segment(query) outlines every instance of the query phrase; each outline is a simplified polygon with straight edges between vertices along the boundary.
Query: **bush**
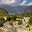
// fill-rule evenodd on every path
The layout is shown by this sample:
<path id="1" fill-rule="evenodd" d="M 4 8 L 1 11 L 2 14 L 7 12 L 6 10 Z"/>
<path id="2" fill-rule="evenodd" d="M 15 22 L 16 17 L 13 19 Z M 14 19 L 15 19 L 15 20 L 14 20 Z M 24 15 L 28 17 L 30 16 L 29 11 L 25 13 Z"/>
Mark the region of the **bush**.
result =
<path id="1" fill-rule="evenodd" d="M 10 21 L 11 19 L 11 17 L 7 17 L 7 21 Z"/>
<path id="2" fill-rule="evenodd" d="M 12 20 L 16 20 L 16 16 L 12 16 L 11 20 L 12 18 Z"/>
<path id="3" fill-rule="evenodd" d="M 31 26 L 27 25 L 26 28 Z"/>
<path id="4" fill-rule="evenodd" d="M 30 17 L 29 22 L 28 20 L 29 25 L 32 25 L 32 17 Z"/>
<path id="5" fill-rule="evenodd" d="M 8 30 L 8 32 L 12 32 L 10 31 Z"/>
<path id="6" fill-rule="evenodd" d="M 10 24 L 11 25 L 13 26 L 13 23 L 11 21 Z"/>
<path id="7" fill-rule="evenodd" d="M 18 21 L 18 25 L 21 25 L 22 23 L 22 21 Z"/>
<path id="8" fill-rule="evenodd" d="M 3 22 L 2 23 L 1 21 L 0 26 L 3 26 Z"/>
<path id="9" fill-rule="evenodd" d="M 0 21 L 4 21 L 6 20 L 2 17 L 1 16 Z"/>

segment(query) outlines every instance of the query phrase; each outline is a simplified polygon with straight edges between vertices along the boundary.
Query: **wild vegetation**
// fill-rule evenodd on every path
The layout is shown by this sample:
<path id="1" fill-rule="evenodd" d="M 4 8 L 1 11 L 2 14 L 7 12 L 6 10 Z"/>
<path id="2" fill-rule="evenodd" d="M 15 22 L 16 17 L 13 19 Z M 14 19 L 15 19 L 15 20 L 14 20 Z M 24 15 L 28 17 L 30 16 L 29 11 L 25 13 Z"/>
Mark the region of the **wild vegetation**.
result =
<path id="1" fill-rule="evenodd" d="M 32 16 L 32 12 L 27 12 L 29 13 L 25 13 L 24 16 L 27 17 L 31 17 Z"/>
<path id="2" fill-rule="evenodd" d="M 29 22 L 28 20 L 29 25 L 32 25 L 32 17 L 30 17 Z"/>
<path id="3" fill-rule="evenodd" d="M 4 27 L 10 27 L 10 28 L 13 27 L 14 28 L 15 26 L 14 25 L 16 25 L 18 27 L 19 25 L 22 28 L 22 25 L 25 26 L 26 28 L 29 28 L 29 31 L 30 31 L 30 26 L 32 26 L 32 12 L 24 13 L 24 14 L 20 14 L 20 15 L 9 15 L 8 12 L 4 8 L 0 8 L 0 27 L 3 27 L 4 25 L 3 24 L 7 24 L 8 23 L 8 25 Z M 24 19 L 24 17 L 30 17 L 29 21 L 26 23 L 26 20 Z M 4 17 L 8 18 L 5 20 Z M 17 21 L 16 19 L 18 19 Z M 25 20 L 23 21 L 23 19 Z M 15 22 L 17 22 L 16 24 Z M 25 23 L 23 24 L 23 22 Z M 27 26 L 26 24 L 28 24 Z M 27 11 L 25 10 L 25 11 Z M 30 9 L 30 8 L 29 8 Z M 22 19 L 22 20 L 21 20 Z M 20 20 L 20 21 L 19 20 Z M 17 24 L 17 25 L 16 25 Z M 20 25 L 21 25 L 21 26 Z M 26 26 L 25 25 L 26 25 Z M 10 27 L 11 26 L 11 27 Z M 16 29 L 16 28 L 15 28 Z M 9 32 L 9 31 L 8 32 Z"/>
<path id="4" fill-rule="evenodd" d="M 7 16 L 8 15 L 8 11 L 7 13 L 6 9 L 2 8 L 0 8 L 0 16 Z"/>
<path id="5" fill-rule="evenodd" d="M 22 23 L 22 21 L 18 21 L 18 25 L 21 25 Z"/>

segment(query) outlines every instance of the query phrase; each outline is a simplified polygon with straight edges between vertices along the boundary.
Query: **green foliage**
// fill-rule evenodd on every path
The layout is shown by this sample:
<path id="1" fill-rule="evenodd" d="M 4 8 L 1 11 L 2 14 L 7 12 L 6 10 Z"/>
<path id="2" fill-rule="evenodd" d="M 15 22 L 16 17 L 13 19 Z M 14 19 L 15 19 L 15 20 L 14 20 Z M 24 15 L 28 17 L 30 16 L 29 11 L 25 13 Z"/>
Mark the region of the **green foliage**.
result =
<path id="1" fill-rule="evenodd" d="M 16 16 L 12 16 L 11 18 L 12 20 L 16 20 Z"/>
<path id="2" fill-rule="evenodd" d="M 0 16 L 7 16 L 8 14 L 8 13 L 4 8 L 0 8 Z"/>
<path id="3" fill-rule="evenodd" d="M 3 21 L 5 21 L 5 20 L 2 16 L 0 19 L 0 26 L 3 26 Z"/>
<path id="4" fill-rule="evenodd" d="M 18 25 L 21 25 L 22 23 L 22 21 L 18 21 Z"/>
<path id="5" fill-rule="evenodd" d="M 8 32 L 12 32 L 10 31 L 8 30 Z"/>
<path id="6" fill-rule="evenodd" d="M 3 22 L 2 23 L 1 21 L 0 26 L 3 26 Z"/>
<path id="7" fill-rule="evenodd" d="M 23 19 L 23 17 L 22 17 L 18 17 L 16 18 Z"/>
<path id="8" fill-rule="evenodd" d="M 4 21 L 6 20 L 2 17 L 1 16 L 0 21 Z"/>
<path id="9" fill-rule="evenodd" d="M 10 24 L 11 25 L 13 26 L 13 23 L 11 21 Z"/>
<path id="10" fill-rule="evenodd" d="M 32 16 L 32 12 L 29 12 L 23 15 L 26 17 L 31 17 Z"/>
<path id="11" fill-rule="evenodd" d="M 31 30 L 29 27 L 29 32 Z"/>
<path id="12" fill-rule="evenodd" d="M 11 17 L 7 17 L 7 21 L 10 21 L 11 19 Z"/>
<path id="13" fill-rule="evenodd" d="M 27 25 L 26 28 L 31 26 Z"/>
<path id="14" fill-rule="evenodd" d="M 30 17 L 29 22 L 28 20 L 29 25 L 32 25 L 32 17 Z"/>

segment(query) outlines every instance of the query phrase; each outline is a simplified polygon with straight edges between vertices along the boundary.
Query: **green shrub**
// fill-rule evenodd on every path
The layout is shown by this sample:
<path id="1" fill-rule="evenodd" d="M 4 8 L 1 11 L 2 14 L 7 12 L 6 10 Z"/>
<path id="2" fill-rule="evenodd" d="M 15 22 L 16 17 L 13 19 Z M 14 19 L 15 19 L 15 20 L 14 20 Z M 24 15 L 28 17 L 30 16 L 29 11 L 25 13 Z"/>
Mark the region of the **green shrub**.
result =
<path id="1" fill-rule="evenodd" d="M 11 21 L 10 24 L 11 25 L 13 26 L 13 23 Z"/>
<path id="2" fill-rule="evenodd" d="M 3 26 L 3 22 L 2 23 L 1 21 L 0 26 Z"/>
<path id="3" fill-rule="evenodd" d="M 32 25 L 32 17 L 30 17 L 29 22 L 28 20 L 29 25 Z"/>
<path id="4" fill-rule="evenodd" d="M 6 20 L 2 17 L 1 16 L 0 21 L 4 21 Z"/>
<path id="5" fill-rule="evenodd" d="M 7 17 L 7 21 L 10 21 L 11 19 L 11 17 Z"/>
<path id="6" fill-rule="evenodd" d="M 16 20 L 16 16 L 12 16 L 11 18 L 12 20 Z"/>
<path id="7" fill-rule="evenodd" d="M 26 28 L 31 26 L 27 25 Z"/>
<path id="8" fill-rule="evenodd" d="M 8 30 L 8 32 L 12 32 L 10 31 Z"/>
<path id="9" fill-rule="evenodd" d="M 18 25 L 21 25 L 22 23 L 22 21 L 18 21 Z"/>

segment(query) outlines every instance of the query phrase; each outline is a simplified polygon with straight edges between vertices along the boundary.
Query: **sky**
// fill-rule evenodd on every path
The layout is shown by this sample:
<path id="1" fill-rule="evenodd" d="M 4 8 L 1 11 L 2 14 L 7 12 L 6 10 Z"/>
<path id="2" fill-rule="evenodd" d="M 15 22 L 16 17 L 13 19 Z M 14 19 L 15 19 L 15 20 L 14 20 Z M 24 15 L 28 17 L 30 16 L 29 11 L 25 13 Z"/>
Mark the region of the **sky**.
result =
<path id="1" fill-rule="evenodd" d="M 12 6 L 16 6 L 20 5 L 21 7 L 21 5 L 30 6 L 32 5 L 32 0 L 0 0 L 0 4 L 7 4 Z"/>

